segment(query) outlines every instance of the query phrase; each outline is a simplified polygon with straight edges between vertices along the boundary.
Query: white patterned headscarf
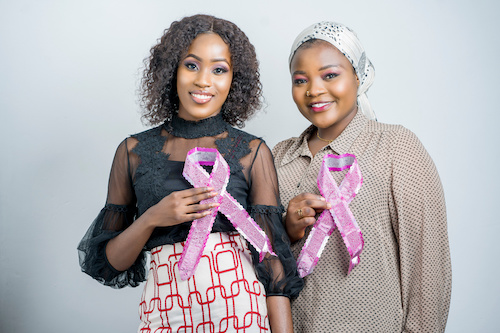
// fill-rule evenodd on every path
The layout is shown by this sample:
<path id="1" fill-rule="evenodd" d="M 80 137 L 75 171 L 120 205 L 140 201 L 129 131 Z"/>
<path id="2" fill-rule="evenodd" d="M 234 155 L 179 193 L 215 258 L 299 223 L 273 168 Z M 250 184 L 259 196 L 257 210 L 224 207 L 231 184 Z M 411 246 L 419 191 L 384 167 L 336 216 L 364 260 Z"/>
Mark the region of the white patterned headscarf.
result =
<path id="1" fill-rule="evenodd" d="M 375 70 L 371 62 L 366 56 L 364 49 L 355 32 L 346 26 L 335 22 L 324 21 L 310 26 L 301 32 L 297 37 L 292 45 L 289 60 L 289 66 L 297 50 L 303 43 L 310 40 L 317 39 L 325 41 L 336 47 L 351 63 L 355 71 L 360 82 L 357 94 L 357 99 L 358 107 L 364 115 L 370 119 L 377 120 L 366 93 L 373 82 L 375 75 Z"/>

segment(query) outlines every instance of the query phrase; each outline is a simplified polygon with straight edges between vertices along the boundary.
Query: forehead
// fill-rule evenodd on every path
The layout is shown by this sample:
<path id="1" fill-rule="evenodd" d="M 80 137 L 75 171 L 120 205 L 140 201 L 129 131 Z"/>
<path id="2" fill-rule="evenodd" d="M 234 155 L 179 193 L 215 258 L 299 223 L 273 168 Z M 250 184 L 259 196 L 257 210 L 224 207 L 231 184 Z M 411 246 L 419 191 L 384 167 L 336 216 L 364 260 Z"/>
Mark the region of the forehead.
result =
<path id="1" fill-rule="evenodd" d="M 299 67 L 318 65 L 321 67 L 328 65 L 337 65 L 348 68 L 352 67 L 348 59 L 333 45 L 323 40 L 315 40 L 315 41 L 308 43 L 307 42 L 301 45 L 297 50 L 291 62 L 291 67 L 292 72 Z"/>
<path id="2" fill-rule="evenodd" d="M 225 43 L 219 35 L 215 33 L 207 32 L 198 35 L 192 42 L 189 48 L 187 53 L 196 55 L 206 59 L 219 58 L 223 57 L 228 60 L 230 59 L 230 53 L 228 45 Z"/>

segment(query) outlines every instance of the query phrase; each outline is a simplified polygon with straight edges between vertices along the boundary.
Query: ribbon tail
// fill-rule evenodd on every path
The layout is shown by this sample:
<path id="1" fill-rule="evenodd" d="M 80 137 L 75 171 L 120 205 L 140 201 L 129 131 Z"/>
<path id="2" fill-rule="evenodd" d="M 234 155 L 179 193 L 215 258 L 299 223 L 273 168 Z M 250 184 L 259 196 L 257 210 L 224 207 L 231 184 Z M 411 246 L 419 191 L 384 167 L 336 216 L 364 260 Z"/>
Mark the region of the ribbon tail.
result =
<path id="1" fill-rule="evenodd" d="M 272 249 L 271 243 L 268 237 L 265 233 L 242 206 L 227 192 L 225 192 L 219 210 L 226 216 L 236 229 L 259 253 L 259 261 L 263 260 L 266 253 L 276 256 Z"/>
<path id="2" fill-rule="evenodd" d="M 329 212 L 325 210 L 320 216 L 311 230 L 297 261 L 297 267 L 300 277 L 304 277 L 311 274 L 319 259 L 331 234 L 332 234 L 336 227 L 332 217 Z"/>
<path id="3" fill-rule="evenodd" d="M 348 274 L 350 273 L 353 268 L 354 270 L 354 268 L 358 263 L 359 265 L 360 259 L 359 255 L 356 256 L 350 259 Z"/>
<path id="4" fill-rule="evenodd" d="M 194 273 L 198 265 L 213 225 L 218 210 L 214 207 L 212 214 L 206 216 L 200 219 L 193 221 L 178 264 L 181 280 L 188 280 Z"/>
<path id="5" fill-rule="evenodd" d="M 348 275 L 354 267 L 361 261 L 359 257 L 364 245 L 364 240 L 360 229 L 355 220 L 354 216 L 345 201 L 341 201 L 333 206 L 330 211 L 335 220 L 340 233 L 346 246 L 350 256 L 350 259 Z"/>

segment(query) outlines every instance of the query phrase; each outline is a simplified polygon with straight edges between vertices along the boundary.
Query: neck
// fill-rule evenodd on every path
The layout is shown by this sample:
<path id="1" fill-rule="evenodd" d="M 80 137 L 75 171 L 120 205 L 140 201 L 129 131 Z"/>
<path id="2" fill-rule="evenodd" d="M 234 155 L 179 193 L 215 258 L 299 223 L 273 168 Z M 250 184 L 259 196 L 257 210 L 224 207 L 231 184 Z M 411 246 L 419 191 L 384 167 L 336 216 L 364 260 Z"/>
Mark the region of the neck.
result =
<path id="1" fill-rule="evenodd" d="M 351 121 L 355 116 L 357 112 L 357 108 L 349 113 L 346 117 L 342 119 L 338 122 L 330 127 L 322 128 L 317 127 L 317 131 L 316 133 L 317 139 L 325 143 L 329 143 L 335 140 L 345 129 Z"/>
<path id="2" fill-rule="evenodd" d="M 221 112 L 213 117 L 206 118 L 196 121 L 187 120 L 180 117 L 176 114 L 174 114 L 171 120 L 164 123 L 164 127 L 171 135 L 188 139 L 210 136 L 215 136 L 224 132 L 225 132 L 230 125 L 223 120 Z"/>

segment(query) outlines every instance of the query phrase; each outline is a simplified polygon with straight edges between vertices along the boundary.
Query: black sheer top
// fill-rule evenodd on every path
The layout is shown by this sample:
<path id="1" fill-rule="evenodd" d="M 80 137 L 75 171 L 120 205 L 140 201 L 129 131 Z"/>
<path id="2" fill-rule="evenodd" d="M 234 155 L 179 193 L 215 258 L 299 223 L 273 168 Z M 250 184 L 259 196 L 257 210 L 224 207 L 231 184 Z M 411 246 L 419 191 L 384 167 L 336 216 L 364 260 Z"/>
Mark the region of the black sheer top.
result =
<path id="1" fill-rule="evenodd" d="M 277 177 L 271 152 L 263 140 L 230 126 L 219 115 L 196 122 L 189 121 L 176 117 L 160 126 L 132 136 L 124 140 L 117 149 L 111 169 L 106 204 L 92 224 L 78 246 L 80 263 L 82 270 L 103 284 L 117 288 L 128 286 L 136 286 L 146 279 L 146 252 L 159 245 L 170 244 L 186 240 L 191 224 L 187 222 L 171 227 L 160 227 L 155 229 L 135 263 L 126 271 L 116 271 L 106 259 L 105 248 L 108 241 L 122 232 L 149 208 L 157 204 L 160 200 L 174 191 L 184 190 L 192 187 L 182 175 L 186 155 L 188 151 L 195 147 L 217 148 L 230 166 L 230 178 L 227 190 L 239 203 L 243 205 L 269 237 L 277 257 L 268 254 L 260 264 L 257 253 L 249 244 L 258 278 L 265 285 L 267 296 L 279 295 L 294 298 L 302 288 L 303 282 L 297 273 L 295 260 L 289 247 L 289 241 L 281 221 L 283 210 L 279 200 Z M 224 214 L 218 213 L 211 232 L 223 232 L 236 231 Z"/>

